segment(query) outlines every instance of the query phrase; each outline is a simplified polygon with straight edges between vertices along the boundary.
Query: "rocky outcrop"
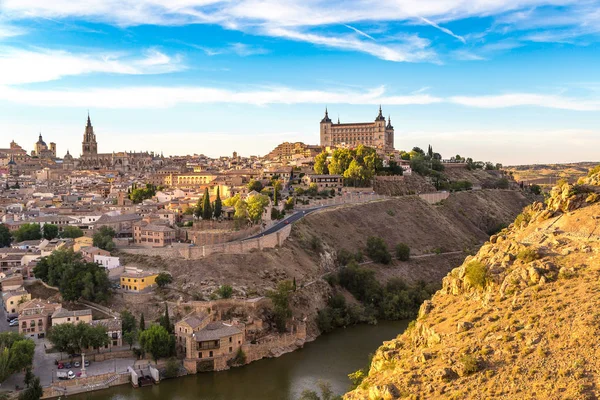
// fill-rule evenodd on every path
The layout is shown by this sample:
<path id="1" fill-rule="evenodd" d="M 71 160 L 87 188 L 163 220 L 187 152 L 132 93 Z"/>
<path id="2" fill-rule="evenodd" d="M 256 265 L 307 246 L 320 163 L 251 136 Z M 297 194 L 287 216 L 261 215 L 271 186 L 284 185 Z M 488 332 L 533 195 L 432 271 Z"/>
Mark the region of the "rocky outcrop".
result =
<path id="1" fill-rule="evenodd" d="M 576 184 L 560 183 L 551 193 L 545 204 L 537 203 L 527 206 L 509 227 L 492 236 L 476 255 L 467 257 L 462 264 L 444 278 L 442 289 L 422 305 L 417 320 L 412 323 L 404 334 L 380 347 L 373 359 L 369 374 L 356 390 L 345 395 L 346 399 L 404 398 L 491 398 L 514 399 L 530 398 L 561 399 L 565 398 L 580 399 L 596 398 L 600 367 L 600 350 L 596 345 L 600 325 L 598 280 L 600 268 L 600 171 L 600 167 Z M 394 388 L 384 393 L 382 388 Z"/>

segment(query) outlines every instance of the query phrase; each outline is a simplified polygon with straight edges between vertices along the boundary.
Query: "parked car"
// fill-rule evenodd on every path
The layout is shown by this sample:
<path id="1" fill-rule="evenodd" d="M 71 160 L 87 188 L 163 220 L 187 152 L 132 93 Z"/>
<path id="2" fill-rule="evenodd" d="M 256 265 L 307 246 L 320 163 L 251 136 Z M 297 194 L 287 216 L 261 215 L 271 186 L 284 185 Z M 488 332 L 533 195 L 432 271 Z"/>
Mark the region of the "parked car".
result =
<path id="1" fill-rule="evenodd" d="M 72 364 L 69 362 L 68 362 L 64 364 L 64 368 L 68 369 L 72 368 Z"/>
<path id="2" fill-rule="evenodd" d="M 80 362 L 76 361 L 73 363 L 73 367 L 78 368 L 80 367 Z"/>
<path id="3" fill-rule="evenodd" d="M 86 360 L 85 359 L 84 365 L 85 367 L 89 367 L 90 363 L 90 361 Z"/>
<path id="4" fill-rule="evenodd" d="M 64 364 L 62 363 L 58 363 L 57 369 L 58 367 L 58 369 L 62 369 L 64 368 Z"/>
<path id="5" fill-rule="evenodd" d="M 11 321 L 10 320 L 9 325 L 11 327 L 18 326 L 19 322 L 18 319 L 16 319 Z"/>

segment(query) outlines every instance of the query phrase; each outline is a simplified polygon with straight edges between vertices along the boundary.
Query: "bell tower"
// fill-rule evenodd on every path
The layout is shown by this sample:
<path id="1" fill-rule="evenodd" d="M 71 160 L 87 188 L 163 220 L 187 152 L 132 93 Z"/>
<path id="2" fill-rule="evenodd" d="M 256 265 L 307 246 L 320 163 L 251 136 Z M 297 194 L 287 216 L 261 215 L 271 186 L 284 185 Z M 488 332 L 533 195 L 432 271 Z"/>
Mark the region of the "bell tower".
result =
<path id="1" fill-rule="evenodd" d="M 87 124 L 86 126 L 82 144 L 82 153 L 84 156 L 95 155 L 97 154 L 97 144 L 96 139 L 90 117 L 88 112 Z"/>

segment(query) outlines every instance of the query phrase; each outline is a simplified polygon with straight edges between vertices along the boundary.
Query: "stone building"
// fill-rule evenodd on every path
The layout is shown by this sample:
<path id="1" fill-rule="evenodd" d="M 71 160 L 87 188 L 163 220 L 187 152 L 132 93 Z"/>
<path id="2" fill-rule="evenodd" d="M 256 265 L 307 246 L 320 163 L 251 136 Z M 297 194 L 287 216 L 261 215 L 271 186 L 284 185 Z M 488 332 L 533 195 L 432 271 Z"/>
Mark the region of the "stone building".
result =
<path id="1" fill-rule="evenodd" d="M 128 271 L 120 276 L 120 283 L 121 289 L 126 291 L 137 292 L 142 292 L 148 289 L 153 288 L 156 284 L 156 277 L 159 275 L 156 273 L 144 271 Z"/>
<path id="2" fill-rule="evenodd" d="M 176 239 L 176 231 L 173 229 L 167 226 L 159 224 L 149 223 L 145 221 L 141 221 L 133 225 L 133 240 L 135 244 L 153 247 L 163 247 L 171 245 Z"/>
<path id="3" fill-rule="evenodd" d="M 117 318 L 110 318 L 106 319 L 94 320 L 88 323 L 93 326 L 97 326 L 101 325 L 105 327 L 107 331 L 107 334 L 110 340 L 108 344 L 103 349 L 111 349 L 114 347 L 120 347 L 123 345 L 122 336 L 122 323 L 121 319 Z"/>
<path id="4" fill-rule="evenodd" d="M 78 163 L 78 169 L 114 169 L 120 171 L 151 171 L 155 168 L 154 159 L 154 154 L 146 152 L 124 152 L 98 153 L 98 146 L 93 126 L 92 127 L 90 116 L 88 115 L 87 123 L 84 134 L 82 144 L 82 153 Z M 162 160 L 157 163 L 161 164 Z"/>
<path id="5" fill-rule="evenodd" d="M 51 317 L 52 326 L 56 326 L 58 325 L 67 323 L 72 324 L 77 324 L 81 322 L 88 323 L 92 322 L 92 312 L 90 309 L 76 310 L 72 311 L 61 308 L 53 313 Z"/>
<path id="6" fill-rule="evenodd" d="M 34 149 L 32 152 L 32 156 L 36 156 L 40 158 L 56 158 L 56 144 L 52 141 L 49 146 L 45 143 L 40 132 L 38 140 L 34 145 Z"/>
<path id="7" fill-rule="evenodd" d="M 343 189 L 343 176 L 339 175 L 326 175 L 310 174 L 306 174 L 302 179 L 302 183 L 308 186 L 314 183 L 317 185 L 319 191 L 335 189 L 339 192 Z"/>
<path id="8" fill-rule="evenodd" d="M 20 308 L 18 320 L 19 322 L 19 333 L 26 335 L 26 336 L 42 338 L 44 337 L 50 325 L 50 317 L 57 309 L 61 308 L 61 304 L 55 303 L 45 302 L 39 299 L 35 299 L 23 304 Z"/>
<path id="9" fill-rule="evenodd" d="M 323 151 L 322 146 L 312 145 L 308 145 L 302 142 L 283 142 L 270 152 L 266 157 L 269 160 L 291 161 L 295 157 L 310 158 L 314 157 Z"/>
<path id="10" fill-rule="evenodd" d="M 329 116 L 326 108 L 325 115 L 320 124 L 320 144 L 324 147 L 349 147 L 354 148 L 361 144 L 367 146 L 375 148 L 386 153 L 394 151 L 394 129 L 391 123 L 391 118 L 388 118 L 387 125 L 380 106 L 379 113 L 374 122 L 348 123 L 341 124 L 338 118 L 338 123 L 333 123 Z"/>

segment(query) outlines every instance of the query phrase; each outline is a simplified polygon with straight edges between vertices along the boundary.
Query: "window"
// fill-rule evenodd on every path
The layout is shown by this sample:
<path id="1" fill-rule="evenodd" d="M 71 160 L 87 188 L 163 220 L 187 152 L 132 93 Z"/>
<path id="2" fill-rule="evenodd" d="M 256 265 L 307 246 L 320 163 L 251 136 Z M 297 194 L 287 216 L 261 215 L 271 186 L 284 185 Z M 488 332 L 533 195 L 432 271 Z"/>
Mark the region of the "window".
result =
<path id="1" fill-rule="evenodd" d="M 67 320 L 67 322 L 70 322 L 70 317 L 68 317 Z"/>
<path id="2" fill-rule="evenodd" d="M 232 337 L 229 337 L 229 343 L 232 343 Z"/>
<path id="3" fill-rule="evenodd" d="M 213 351 L 210 351 L 209 353 L 209 357 L 213 357 Z"/>
<path id="4" fill-rule="evenodd" d="M 229 347 L 229 352 L 232 353 L 232 347 Z"/>

